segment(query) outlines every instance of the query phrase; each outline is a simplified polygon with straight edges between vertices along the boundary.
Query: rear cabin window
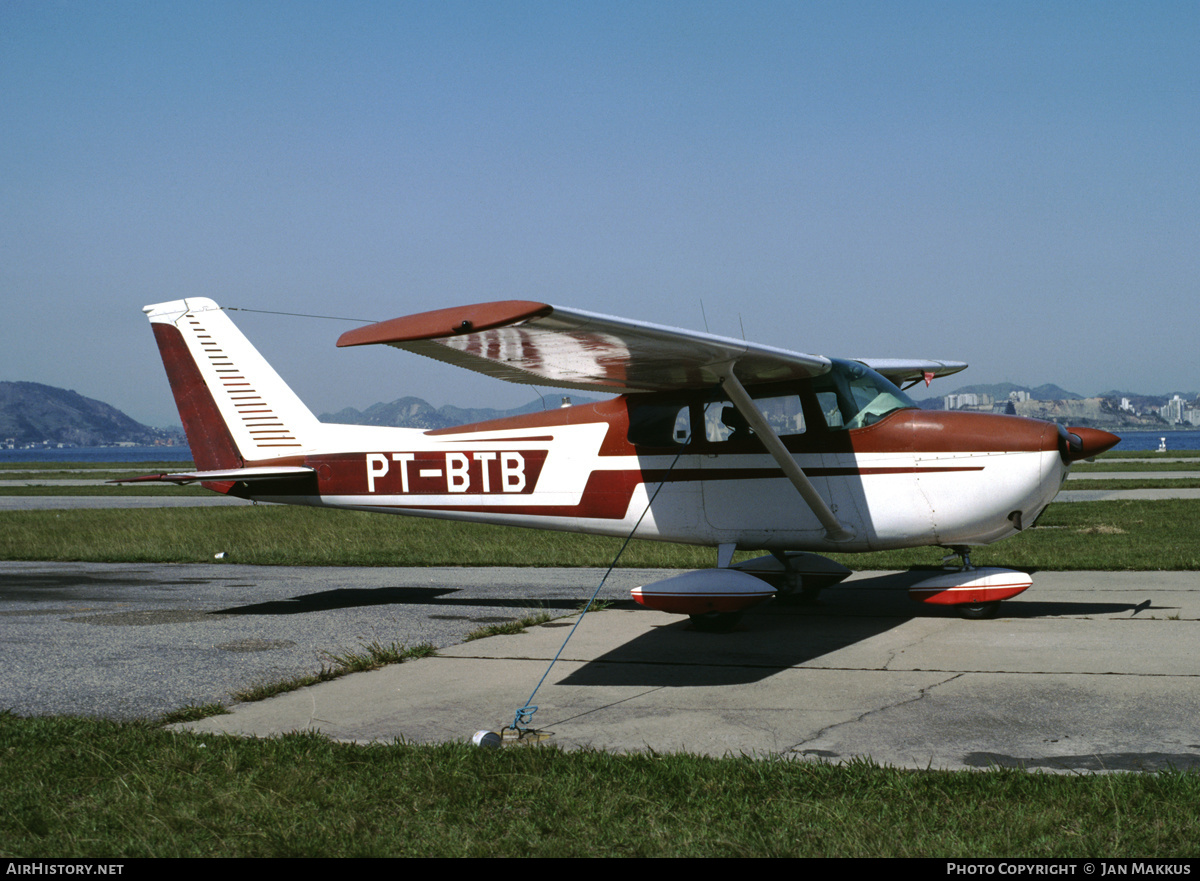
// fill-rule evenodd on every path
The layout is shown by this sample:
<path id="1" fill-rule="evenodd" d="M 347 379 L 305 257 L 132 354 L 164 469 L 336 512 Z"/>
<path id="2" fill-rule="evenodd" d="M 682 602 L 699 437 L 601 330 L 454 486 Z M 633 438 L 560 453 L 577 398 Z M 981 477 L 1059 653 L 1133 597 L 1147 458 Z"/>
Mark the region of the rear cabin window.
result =
<path id="1" fill-rule="evenodd" d="M 628 441 L 635 446 L 654 446 L 661 447 L 686 444 L 690 439 L 690 418 L 688 405 L 676 401 L 668 402 L 639 403 L 630 407 L 629 418 Z"/>

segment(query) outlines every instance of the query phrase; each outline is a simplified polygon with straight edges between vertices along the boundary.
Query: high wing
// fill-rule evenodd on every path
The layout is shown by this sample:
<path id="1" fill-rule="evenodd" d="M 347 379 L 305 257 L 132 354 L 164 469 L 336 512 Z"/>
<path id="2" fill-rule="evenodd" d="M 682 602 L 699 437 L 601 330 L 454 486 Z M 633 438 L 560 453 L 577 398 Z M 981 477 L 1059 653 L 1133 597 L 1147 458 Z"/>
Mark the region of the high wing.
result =
<path id="1" fill-rule="evenodd" d="M 859 358 L 854 360 L 879 373 L 898 386 L 907 383 L 913 383 L 924 379 L 927 385 L 934 378 L 951 375 L 966 369 L 968 365 L 964 362 L 939 360 L 901 359 L 879 359 Z"/>
<path id="2" fill-rule="evenodd" d="M 338 347 L 387 344 L 512 382 L 604 392 L 674 391 L 720 385 L 827 531 L 825 536 L 835 542 L 853 539 L 854 529 L 839 520 L 755 405 L 744 386 L 819 376 L 833 368 L 829 358 L 764 346 L 730 338 L 527 301 L 504 301 L 438 310 L 369 325 L 341 335 Z M 904 361 L 873 361 L 899 378 L 932 378 L 930 374 L 954 372 L 967 366 L 956 362 Z"/>
<path id="3" fill-rule="evenodd" d="M 832 368 L 828 358 L 749 343 L 740 340 L 528 301 L 503 301 L 439 310 L 398 318 L 349 331 L 339 338 L 338 347 L 384 343 L 512 382 L 610 393 L 676 390 L 709 387 L 721 382 L 731 364 L 743 385 L 819 376 Z"/>

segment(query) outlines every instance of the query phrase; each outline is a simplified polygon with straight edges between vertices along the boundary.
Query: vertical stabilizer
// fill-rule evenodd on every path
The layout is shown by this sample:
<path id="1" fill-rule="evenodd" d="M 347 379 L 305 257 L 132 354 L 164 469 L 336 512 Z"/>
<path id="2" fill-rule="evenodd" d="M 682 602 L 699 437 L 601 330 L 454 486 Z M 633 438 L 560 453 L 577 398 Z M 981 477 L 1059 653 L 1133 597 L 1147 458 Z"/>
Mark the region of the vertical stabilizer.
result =
<path id="1" fill-rule="evenodd" d="M 302 454 L 316 446 L 321 424 L 213 300 L 205 298 L 191 298 L 145 307 L 157 341 L 198 470 L 237 468 L 252 462 Z"/>

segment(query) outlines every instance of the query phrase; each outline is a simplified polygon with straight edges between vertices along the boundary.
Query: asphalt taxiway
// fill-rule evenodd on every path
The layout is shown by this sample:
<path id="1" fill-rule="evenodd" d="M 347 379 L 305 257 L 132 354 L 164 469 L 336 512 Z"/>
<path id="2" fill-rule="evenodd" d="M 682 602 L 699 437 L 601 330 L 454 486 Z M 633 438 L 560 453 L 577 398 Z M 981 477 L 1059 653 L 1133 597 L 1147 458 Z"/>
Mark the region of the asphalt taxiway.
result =
<path id="1" fill-rule="evenodd" d="M 1200 767 L 1200 630 L 1200 576 L 1192 572 L 1038 572 L 1028 593 L 1004 604 L 1001 618 L 971 622 L 907 600 L 908 573 L 858 573 L 811 608 L 764 603 L 729 634 L 697 633 L 685 619 L 631 607 L 627 589 L 668 573 L 619 569 L 601 593 L 615 605 L 586 617 L 532 701 L 539 707 L 530 724 L 553 733 L 547 741 L 562 746 L 848 760 L 859 756 L 902 767 L 971 768 L 1008 765 L 1064 771 Z M 593 591 L 603 572 L 591 569 L 385 569 L 0 563 L 0 705 L 23 713 L 78 712 L 110 716 L 150 715 L 181 704 L 228 700 L 230 692 L 259 680 L 305 671 L 370 641 L 438 644 L 439 655 L 352 676 L 259 702 L 232 705 L 233 713 L 188 724 L 193 731 L 261 736 L 312 728 L 340 740 L 433 742 L 468 739 L 475 730 L 509 725 L 562 644 L 578 604 Z M 567 616 L 522 634 L 461 642 L 466 632 L 493 620 L 518 618 L 536 608 Z"/>

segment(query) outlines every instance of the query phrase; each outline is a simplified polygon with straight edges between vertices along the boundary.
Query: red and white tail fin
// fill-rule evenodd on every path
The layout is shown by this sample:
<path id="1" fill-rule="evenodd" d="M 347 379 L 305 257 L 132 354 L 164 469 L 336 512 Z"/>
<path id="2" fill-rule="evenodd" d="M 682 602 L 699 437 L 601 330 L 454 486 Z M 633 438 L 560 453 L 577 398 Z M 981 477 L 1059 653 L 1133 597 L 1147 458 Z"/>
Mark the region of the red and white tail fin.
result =
<path id="1" fill-rule="evenodd" d="M 314 448 L 321 433 L 321 424 L 213 300 L 205 298 L 189 298 L 145 307 L 158 344 L 198 470 L 241 468 L 247 463 L 300 455 Z"/>

